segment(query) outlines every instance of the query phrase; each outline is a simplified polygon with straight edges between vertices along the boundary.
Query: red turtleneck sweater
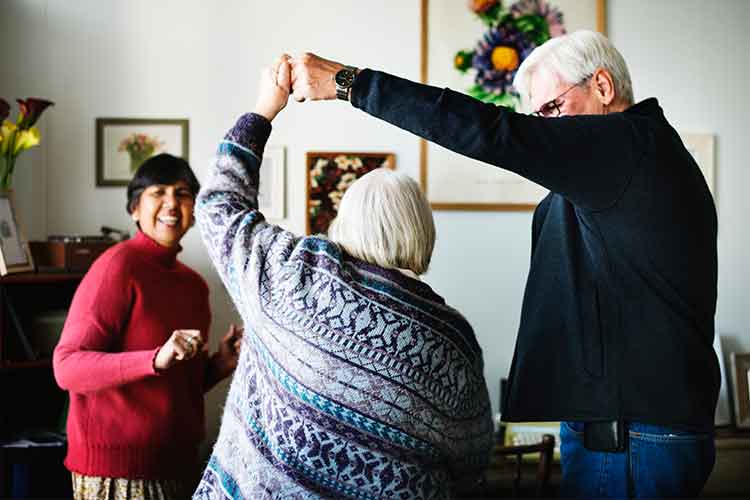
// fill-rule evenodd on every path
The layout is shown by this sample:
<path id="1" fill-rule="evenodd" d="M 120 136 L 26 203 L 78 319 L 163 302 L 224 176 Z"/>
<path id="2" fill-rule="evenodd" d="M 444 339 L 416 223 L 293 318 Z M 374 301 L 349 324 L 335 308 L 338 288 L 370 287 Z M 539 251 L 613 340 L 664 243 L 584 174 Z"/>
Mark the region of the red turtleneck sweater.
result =
<path id="1" fill-rule="evenodd" d="M 68 441 L 67 468 L 80 474 L 93 476 L 156 479 L 179 479 L 194 467 L 198 445 L 205 434 L 203 393 L 215 383 L 207 373 L 207 357 L 205 352 L 189 361 L 175 365 L 163 373 L 156 373 L 153 364 L 156 354 L 175 329 L 199 329 L 206 342 L 211 319 L 207 285 L 200 275 L 177 260 L 176 255 L 182 249 L 162 247 L 139 231 L 134 238 L 114 246 L 97 259 L 76 291 L 59 343 L 54 351 L 54 371 L 57 383 L 71 395 L 67 425 Z"/>

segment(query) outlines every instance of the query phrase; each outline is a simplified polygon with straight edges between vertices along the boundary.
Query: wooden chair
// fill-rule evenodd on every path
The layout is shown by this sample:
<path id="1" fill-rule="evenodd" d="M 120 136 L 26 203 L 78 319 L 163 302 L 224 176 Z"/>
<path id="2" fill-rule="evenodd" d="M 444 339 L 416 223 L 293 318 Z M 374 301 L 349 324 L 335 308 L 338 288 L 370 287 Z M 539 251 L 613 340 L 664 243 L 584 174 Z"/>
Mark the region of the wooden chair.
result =
<path id="1" fill-rule="evenodd" d="M 550 475 L 552 467 L 555 443 L 555 437 L 550 434 L 545 434 L 540 442 L 530 445 L 508 446 L 495 446 L 490 467 L 482 481 L 476 490 L 470 494 L 460 498 L 483 499 L 512 498 L 522 498 L 527 497 L 546 498 L 550 496 Z M 535 464 L 522 461 L 523 455 L 539 454 L 539 460 L 536 469 L 535 485 L 531 487 L 522 484 L 523 472 L 531 473 Z"/>

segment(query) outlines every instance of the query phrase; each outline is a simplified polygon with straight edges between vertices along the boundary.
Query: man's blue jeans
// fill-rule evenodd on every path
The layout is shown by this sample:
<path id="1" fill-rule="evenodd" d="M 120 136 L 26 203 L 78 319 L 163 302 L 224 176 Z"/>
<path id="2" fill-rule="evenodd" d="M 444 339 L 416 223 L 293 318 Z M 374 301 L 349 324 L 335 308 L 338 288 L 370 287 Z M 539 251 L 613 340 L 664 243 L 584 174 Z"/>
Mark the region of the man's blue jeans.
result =
<path id="1" fill-rule="evenodd" d="M 712 433 L 692 433 L 655 425 L 632 423 L 627 424 L 628 434 L 625 451 L 620 453 L 597 452 L 588 450 L 583 445 L 583 422 L 562 422 L 560 431 L 562 476 L 560 497 L 595 498 L 607 497 L 616 498 L 652 498 L 695 497 L 700 493 L 714 465 L 715 457 L 715 447 Z"/>

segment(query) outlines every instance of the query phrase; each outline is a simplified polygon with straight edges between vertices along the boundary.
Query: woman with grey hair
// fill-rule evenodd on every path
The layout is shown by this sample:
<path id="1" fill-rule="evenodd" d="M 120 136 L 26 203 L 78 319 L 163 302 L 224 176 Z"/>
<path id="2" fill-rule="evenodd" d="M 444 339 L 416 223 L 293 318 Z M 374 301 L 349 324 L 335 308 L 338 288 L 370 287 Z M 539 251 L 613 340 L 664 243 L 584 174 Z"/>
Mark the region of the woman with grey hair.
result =
<path id="1" fill-rule="evenodd" d="M 228 395 L 219 436 L 194 498 L 376 498 L 443 499 L 460 488 L 474 484 L 488 462 L 493 436 L 489 399 L 483 374 L 482 354 L 469 323 L 417 276 L 427 271 L 435 240 L 435 228 L 428 203 L 415 181 L 403 174 L 381 169 L 367 174 L 348 187 L 328 236 L 299 237 L 267 222 L 258 210 L 258 182 L 264 146 L 271 130 L 270 121 L 285 107 L 290 91 L 290 72 L 287 57 L 263 74 L 256 111 L 242 116 L 226 135 L 196 204 L 196 217 L 211 258 L 246 325 L 238 367 Z"/>
<path id="2" fill-rule="evenodd" d="M 607 38 L 597 32 L 581 31 L 550 40 L 533 51 L 518 70 L 515 85 L 532 117 L 488 104 L 450 90 L 426 86 L 368 69 L 360 70 L 307 53 L 292 62 L 294 96 L 296 100 L 345 99 L 359 109 L 459 153 L 515 172 L 551 190 L 535 210 L 532 231 L 532 254 L 515 354 L 503 409 L 504 421 L 561 420 L 562 495 L 584 497 L 677 497 L 698 495 L 714 464 L 713 421 L 720 380 L 717 360 L 713 348 L 717 269 L 715 205 L 702 174 L 654 97 L 634 104 L 626 61 Z"/>

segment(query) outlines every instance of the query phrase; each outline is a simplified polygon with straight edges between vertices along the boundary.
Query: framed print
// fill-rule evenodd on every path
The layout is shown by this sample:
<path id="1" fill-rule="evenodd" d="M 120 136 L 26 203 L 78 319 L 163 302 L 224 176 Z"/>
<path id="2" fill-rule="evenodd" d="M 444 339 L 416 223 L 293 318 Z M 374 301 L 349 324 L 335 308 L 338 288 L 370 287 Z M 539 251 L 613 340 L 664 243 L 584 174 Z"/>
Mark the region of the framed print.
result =
<path id="1" fill-rule="evenodd" d="M 395 168 L 395 155 L 391 153 L 322 152 L 308 152 L 306 156 L 307 173 L 306 188 L 307 193 L 306 214 L 306 228 L 307 234 L 325 234 L 331 222 L 335 217 L 338 211 L 340 201 L 348 187 L 356 180 L 372 170 L 382 167 Z"/>
<path id="2" fill-rule="evenodd" d="M 27 240 L 25 238 L 14 207 L 12 191 L 0 191 L 0 275 L 5 275 L 11 273 L 29 271 L 33 271 L 34 267 L 32 257 Z"/>
<path id="3" fill-rule="evenodd" d="M 714 164 L 715 140 L 713 134 L 695 133 L 684 133 L 680 132 L 680 136 L 687 150 L 691 153 L 703 174 L 712 196 L 716 199 L 715 184 L 715 169 Z"/>
<path id="4" fill-rule="evenodd" d="M 260 175 L 259 183 L 258 198 L 259 209 L 267 219 L 283 219 L 285 216 L 285 148 L 280 146 L 267 146 L 265 149 L 261 167 L 259 171 Z"/>
<path id="5" fill-rule="evenodd" d="M 745 429 L 750 429 L 750 353 L 731 353 L 730 357 L 731 361 L 731 372 L 733 387 L 735 423 L 738 428 Z"/>
<path id="6" fill-rule="evenodd" d="M 168 153 L 189 161 L 189 119 L 96 118 L 96 186 L 126 186 L 139 166 L 148 158 L 160 153 Z"/>
<path id="7" fill-rule="evenodd" d="M 729 395 L 727 373 L 725 368 L 724 353 L 720 334 L 715 334 L 713 346 L 718 360 L 721 377 L 721 383 L 719 395 L 716 408 L 714 422 L 715 426 L 723 426 L 731 424 L 730 400 Z"/>
<path id="8" fill-rule="evenodd" d="M 493 25 L 487 20 L 493 9 L 507 8 L 509 12 L 519 8 L 519 19 L 523 18 L 523 9 L 527 9 L 533 3 L 518 1 L 495 2 L 491 0 L 467 2 L 461 1 L 422 0 L 421 77 L 423 83 L 443 88 L 447 87 L 496 104 L 509 104 L 509 86 L 520 59 L 518 54 L 525 54 L 532 49 L 530 45 L 523 49 L 508 51 L 500 40 L 494 51 L 487 41 Z M 460 155 L 422 139 L 420 146 L 420 183 L 434 209 L 465 210 L 523 211 L 532 209 L 547 194 L 547 190 L 511 172 Z M 606 20 L 606 0 L 550 0 L 546 3 L 561 13 L 562 25 L 558 16 L 543 16 L 551 34 L 560 33 L 563 27 L 568 33 L 582 28 L 605 32 Z M 478 69 L 463 60 L 477 60 L 477 53 L 497 68 L 497 64 L 506 64 L 508 75 L 504 84 L 498 83 L 497 95 L 481 87 Z"/>

